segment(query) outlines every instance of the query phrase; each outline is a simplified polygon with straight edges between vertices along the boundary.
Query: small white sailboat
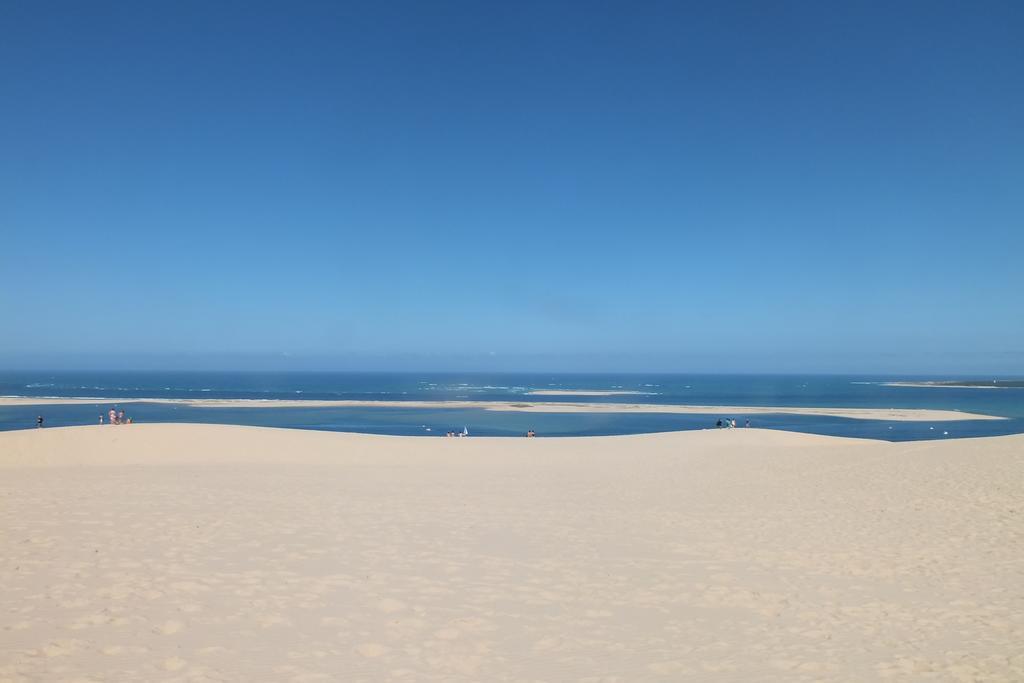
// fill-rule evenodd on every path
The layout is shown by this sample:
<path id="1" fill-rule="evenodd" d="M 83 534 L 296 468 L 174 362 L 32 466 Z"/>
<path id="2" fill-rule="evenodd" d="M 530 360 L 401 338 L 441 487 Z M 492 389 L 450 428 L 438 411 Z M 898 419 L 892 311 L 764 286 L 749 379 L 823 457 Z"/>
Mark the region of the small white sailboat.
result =
<path id="1" fill-rule="evenodd" d="M 469 435 L 468 429 L 465 425 L 462 434 L 464 437 Z"/>

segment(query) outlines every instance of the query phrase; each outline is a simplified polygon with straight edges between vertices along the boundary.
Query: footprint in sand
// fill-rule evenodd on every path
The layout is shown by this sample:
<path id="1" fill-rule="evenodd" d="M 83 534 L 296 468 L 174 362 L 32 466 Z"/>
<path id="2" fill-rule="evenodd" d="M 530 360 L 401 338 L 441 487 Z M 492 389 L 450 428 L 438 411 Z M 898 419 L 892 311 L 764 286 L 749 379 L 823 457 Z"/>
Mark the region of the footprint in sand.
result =
<path id="1" fill-rule="evenodd" d="M 171 635 L 180 631 L 185 626 L 181 622 L 170 620 L 154 628 L 153 631 L 165 635 Z"/>
<path id="2" fill-rule="evenodd" d="M 687 668 L 682 661 L 665 661 L 648 664 L 647 668 L 652 672 L 659 675 L 678 674 L 686 672 Z"/>
<path id="3" fill-rule="evenodd" d="M 453 628 L 444 628 L 434 632 L 435 637 L 444 640 L 456 640 L 461 636 L 461 632 L 457 629 Z"/>
<path id="4" fill-rule="evenodd" d="M 381 601 L 378 605 L 378 609 L 386 613 L 393 613 L 405 610 L 407 606 L 404 602 L 394 599 L 389 598 Z"/>
<path id="5" fill-rule="evenodd" d="M 103 647 L 100 651 L 101 653 L 108 656 L 116 656 L 127 653 L 138 654 L 143 654 L 149 651 L 148 648 L 140 646 L 131 646 L 114 645 Z"/>
<path id="6" fill-rule="evenodd" d="M 79 642 L 71 640 L 61 640 L 59 641 L 54 641 L 40 649 L 42 653 L 45 657 L 59 657 L 69 655 L 79 650 Z"/>
<path id="7" fill-rule="evenodd" d="M 172 657 L 164 660 L 162 664 L 162 668 L 167 671 L 177 671 L 185 667 L 187 664 L 186 660 L 178 657 Z"/>
<path id="8" fill-rule="evenodd" d="M 284 616 L 279 614 L 269 614 L 267 615 L 263 615 L 257 618 L 257 621 L 262 628 L 270 628 L 276 626 L 291 626 L 291 620 Z"/>
<path id="9" fill-rule="evenodd" d="M 99 613 L 84 617 L 79 619 L 69 627 L 73 630 L 80 630 L 97 626 L 109 623 L 113 620 L 106 614 Z"/>
<path id="10" fill-rule="evenodd" d="M 390 649 L 388 647 L 378 643 L 365 643 L 356 647 L 355 650 L 361 655 L 368 658 L 375 658 L 387 653 Z"/>
<path id="11" fill-rule="evenodd" d="M 564 641 L 559 637 L 548 637 L 535 642 L 532 647 L 533 651 L 544 652 L 562 649 L 564 646 Z"/>
<path id="12" fill-rule="evenodd" d="M 60 607 L 69 609 L 74 608 L 79 608 L 87 606 L 92 602 L 88 599 L 84 598 L 77 598 L 74 599 L 63 601 L 59 603 Z"/>

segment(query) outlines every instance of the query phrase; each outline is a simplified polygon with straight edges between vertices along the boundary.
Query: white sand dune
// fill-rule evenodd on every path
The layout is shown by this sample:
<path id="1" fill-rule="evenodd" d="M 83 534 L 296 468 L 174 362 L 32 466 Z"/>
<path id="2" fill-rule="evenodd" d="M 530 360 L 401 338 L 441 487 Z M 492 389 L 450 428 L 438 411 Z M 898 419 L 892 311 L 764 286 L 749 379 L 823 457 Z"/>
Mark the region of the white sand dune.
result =
<path id="1" fill-rule="evenodd" d="M 535 681 L 1024 681 L 1024 436 L 898 444 L 742 429 L 619 437 L 524 439 L 386 437 L 231 426 L 170 424 L 63 428 L 0 433 L 0 681 Z"/>

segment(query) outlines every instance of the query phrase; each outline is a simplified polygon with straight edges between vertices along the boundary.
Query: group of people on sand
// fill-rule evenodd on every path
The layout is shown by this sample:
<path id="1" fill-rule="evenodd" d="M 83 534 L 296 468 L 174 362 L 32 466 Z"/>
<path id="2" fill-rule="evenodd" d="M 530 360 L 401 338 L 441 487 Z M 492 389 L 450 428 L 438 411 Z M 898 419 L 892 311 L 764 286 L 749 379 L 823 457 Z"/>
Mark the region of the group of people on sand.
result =
<path id="1" fill-rule="evenodd" d="M 130 416 L 126 416 L 123 409 L 119 411 L 113 408 L 111 408 L 108 413 L 108 424 L 116 425 L 127 424 L 132 424 L 132 419 Z M 104 424 L 104 415 L 100 413 L 99 420 L 99 424 Z"/>
<path id="2" fill-rule="evenodd" d="M 469 435 L 468 429 L 465 427 L 461 432 L 457 432 L 453 430 L 448 431 L 445 436 L 448 437 L 468 437 Z M 525 435 L 527 437 L 531 438 L 536 437 L 536 433 L 533 429 L 529 429 Z"/>
<path id="3" fill-rule="evenodd" d="M 119 411 L 112 408 L 108 412 L 109 424 L 115 425 L 128 424 L 132 424 L 132 419 L 130 416 L 126 416 L 123 409 Z M 36 424 L 36 428 L 42 428 L 44 425 L 44 419 L 41 415 L 37 417 Z M 99 423 L 100 425 L 104 424 L 104 416 L 101 412 L 99 416 Z"/>
<path id="4" fill-rule="evenodd" d="M 724 420 L 719 418 L 716 423 L 716 428 L 736 428 L 737 424 L 736 419 L 732 418 L 727 418 Z M 750 426 L 750 421 L 748 418 L 745 422 L 744 427 L 749 428 Z"/>

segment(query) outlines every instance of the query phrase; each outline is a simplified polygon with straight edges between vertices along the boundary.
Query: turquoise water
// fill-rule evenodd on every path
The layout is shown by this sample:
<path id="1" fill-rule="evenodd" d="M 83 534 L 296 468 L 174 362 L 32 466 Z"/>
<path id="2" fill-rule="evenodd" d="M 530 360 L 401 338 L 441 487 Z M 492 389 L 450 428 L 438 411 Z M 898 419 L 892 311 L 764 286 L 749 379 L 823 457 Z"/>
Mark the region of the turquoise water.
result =
<path id="1" fill-rule="evenodd" d="M 0 372 L 0 396 L 97 397 L 95 405 L 0 407 L 0 430 L 33 427 L 36 416 L 42 413 L 48 426 L 96 423 L 100 413 L 126 398 L 344 399 L 359 400 L 468 400 L 626 403 L 814 407 L 931 408 L 990 414 L 1011 418 L 999 421 L 891 422 L 777 414 L 749 416 L 754 426 L 827 434 L 898 440 L 1024 433 L 1024 389 L 988 389 L 893 387 L 886 382 L 952 379 L 948 377 L 749 375 L 646 375 L 521 373 L 511 374 L 397 373 L 334 373 L 40 372 Z M 735 417 L 741 426 L 748 417 L 741 414 L 674 415 L 650 413 L 522 413 L 464 409 L 395 408 L 204 408 L 156 404 L 122 405 L 138 422 L 212 422 L 390 434 L 434 435 L 465 427 L 475 435 L 517 435 L 534 428 L 541 436 L 622 434 L 708 428 L 719 418 Z M 611 396 L 539 396 L 529 393 L 536 390 L 579 390 L 636 392 Z"/>

